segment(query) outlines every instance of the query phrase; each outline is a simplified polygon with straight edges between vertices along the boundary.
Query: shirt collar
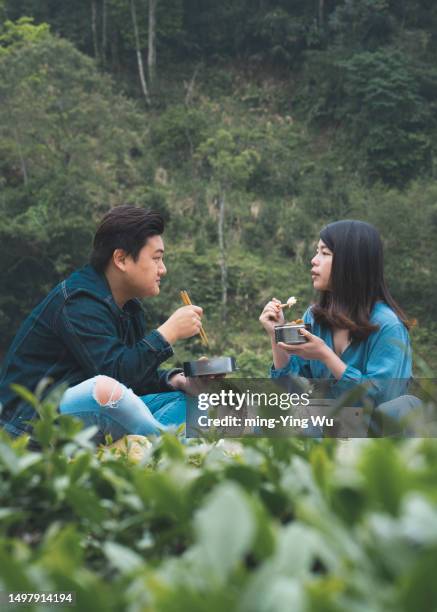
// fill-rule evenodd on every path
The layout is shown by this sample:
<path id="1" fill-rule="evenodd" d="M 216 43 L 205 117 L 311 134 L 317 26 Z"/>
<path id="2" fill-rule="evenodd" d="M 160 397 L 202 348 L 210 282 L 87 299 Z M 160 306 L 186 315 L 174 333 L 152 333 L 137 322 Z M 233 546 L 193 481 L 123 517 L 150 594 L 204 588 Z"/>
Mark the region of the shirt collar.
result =
<path id="1" fill-rule="evenodd" d="M 86 272 L 90 274 L 91 278 L 95 284 L 94 287 L 102 298 L 121 314 L 135 314 L 144 310 L 139 299 L 135 298 L 127 301 L 121 309 L 117 304 L 114 299 L 108 282 L 104 274 L 99 272 L 89 263 L 85 268 Z"/>

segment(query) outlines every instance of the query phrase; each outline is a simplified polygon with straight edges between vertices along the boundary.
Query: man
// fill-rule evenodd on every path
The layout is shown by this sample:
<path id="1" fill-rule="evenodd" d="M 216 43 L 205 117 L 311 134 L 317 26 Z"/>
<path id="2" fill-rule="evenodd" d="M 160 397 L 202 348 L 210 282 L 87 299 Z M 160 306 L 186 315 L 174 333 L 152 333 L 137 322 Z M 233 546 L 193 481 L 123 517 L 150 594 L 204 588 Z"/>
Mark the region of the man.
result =
<path id="1" fill-rule="evenodd" d="M 163 234 L 165 222 L 159 213 L 132 206 L 117 206 L 106 214 L 96 232 L 90 262 L 55 287 L 41 303 L 37 305 L 21 326 L 5 358 L 0 376 L 0 425 L 14 437 L 33 430 L 28 421 L 38 417 L 34 408 L 15 394 L 10 385 L 14 383 L 25 386 L 34 392 L 41 379 L 49 378 L 53 381 L 46 393 L 55 386 L 65 383 L 69 386 L 60 403 L 60 412 L 75 415 L 89 425 L 98 425 L 97 441 L 102 441 L 107 433 L 115 440 L 128 432 L 144 435 L 157 432 L 169 424 L 178 425 L 185 421 L 185 395 L 180 392 L 188 388 L 188 382 L 180 369 L 163 370 L 158 367 L 173 354 L 172 345 L 177 341 L 200 333 L 202 309 L 194 305 L 180 307 L 158 329 L 148 332 L 139 299 L 159 295 L 161 278 L 165 275 Z"/>

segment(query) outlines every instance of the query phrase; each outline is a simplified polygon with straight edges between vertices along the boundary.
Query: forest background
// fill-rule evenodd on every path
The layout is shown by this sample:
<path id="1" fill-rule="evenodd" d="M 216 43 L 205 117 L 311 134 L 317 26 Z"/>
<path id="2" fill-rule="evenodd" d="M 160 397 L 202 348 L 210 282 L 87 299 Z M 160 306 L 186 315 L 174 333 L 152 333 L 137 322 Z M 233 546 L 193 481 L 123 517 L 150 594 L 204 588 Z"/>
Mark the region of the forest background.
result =
<path id="1" fill-rule="evenodd" d="M 169 221 L 165 234 L 167 274 L 160 297 L 145 303 L 150 325 L 155 327 L 180 305 L 179 290 L 185 288 L 205 312 L 205 326 L 212 343 L 211 354 L 236 355 L 241 375 L 266 376 L 269 364 L 269 344 L 257 320 L 262 307 L 273 295 L 283 300 L 295 294 L 301 314 L 313 297 L 308 269 L 322 225 L 344 217 L 370 221 L 380 228 L 385 245 L 387 277 L 393 294 L 416 324 L 412 331 L 416 373 L 429 374 L 437 369 L 437 324 L 433 314 L 437 298 L 435 274 L 437 214 L 436 156 L 437 138 L 437 5 L 431 0 L 270 0 L 196 0 L 78 0 L 66 4 L 55 0 L 0 0 L 0 360 L 24 317 L 54 284 L 87 261 L 96 224 L 109 207 L 127 203 L 159 209 Z M 175 364 L 204 351 L 196 338 L 177 347 Z"/>

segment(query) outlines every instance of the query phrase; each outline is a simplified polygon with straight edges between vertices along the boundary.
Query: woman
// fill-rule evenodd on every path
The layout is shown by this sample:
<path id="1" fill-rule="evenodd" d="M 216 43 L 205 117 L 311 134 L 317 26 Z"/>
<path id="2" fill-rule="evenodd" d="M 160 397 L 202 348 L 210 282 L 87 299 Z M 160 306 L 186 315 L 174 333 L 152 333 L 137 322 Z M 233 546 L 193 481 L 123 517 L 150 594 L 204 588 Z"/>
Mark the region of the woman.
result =
<path id="1" fill-rule="evenodd" d="M 328 225 L 321 230 L 316 253 L 311 261 L 311 274 L 314 289 L 319 292 L 319 300 L 307 309 L 303 316 L 304 322 L 312 324 L 312 333 L 302 328 L 301 333 L 306 337 L 307 343 L 298 345 L 276 344 L 274 338 L 274 327 L 285 322 L 279 300 L 273 298 L 265 307 L 260 317 L 260 321 L 271 338 L 273 357 L 272 378 L 289 375 L 311 378 L 333 378 L 333 391 L 336 396 L 358 384 L 368 382 L 370 386 L 370 394 L 377 404 L 405 393 L 412 371 L 412 358 L 409 334 L 409 324 L 404 313 L 391 296 L 384 279 L 383 262 L 383 247 L 378 231 L 368 223 L 352 220 L 342 220 Z"/>

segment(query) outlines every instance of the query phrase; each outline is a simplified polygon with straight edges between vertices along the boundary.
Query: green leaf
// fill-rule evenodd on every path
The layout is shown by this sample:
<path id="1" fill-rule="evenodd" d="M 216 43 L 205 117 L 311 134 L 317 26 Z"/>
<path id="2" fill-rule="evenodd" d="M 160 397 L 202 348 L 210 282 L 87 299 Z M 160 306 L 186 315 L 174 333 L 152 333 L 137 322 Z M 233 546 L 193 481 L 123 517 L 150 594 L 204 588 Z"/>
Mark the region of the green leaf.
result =
<path id="1" fill-rule="evenodd" d="M 4 443 L 0 441 L 0 460 L 3 464 L 11 473 L 15 475 L 20 471 L 19 466 L 19 459 L 9 444 Z"/>
<path id="2" fill-rule="evenodd" d="M 2 586 L 9 591 L 16 591 L 33 592 L 38 590 L 37 580 L 31 579 L 27 571 L 25 562 L 11 556 L 9 545 L 5 540 L 0 539 L 0 562 Z"/>
<path id="3" fill-rule="evenodd" d="M 91 463 L 92 459 L 91 455 L 88 453 L 82 453 L 76 455 L 68 467 L 71 483 L 77 482 L 87 471 Z"/>
<path id="4" fill-rule="evenodd" d="M 310 454 L 310 461 L 313 469 L 313 473 L 316 481 L 319 485 L 322 491 L 326 494 L 328 482 L 328 477 L 330 470 L 330 461 L 324 447 L 320 446 L 316 446 Z"/>
<path id="5" fill-rule="evenodd" d="M 108 541 L 103 544 L 103 551 L 111 565 L 123 574 L 131 572 L 136 570 L 144 564 L 143 559 L 135 552 L 130 549 L 115 542 Z"/>
<path id="6" fill-rule="evenodd" d="M 303 612 L 307 610 L 304 589 L 302 582 L 293 579 L 289 579 L 282 576 L 273 576 L 269 582 L 265 589 L 254 594 L 251 612 L 284 612 L 284 610 L 291 610 L 294 612 Z"/>
<path id="7" fill-rule="evenodd" d="M 66 491 L 66 498 L 75 511 L 77 515 L 87 519 L 92 522 L 98 524 L 105 518 L 106 513 L 102 506 L 99 498 L 92 489 L 86 489 L 77 485 L 71 485 Z"/>
<path id="8" fill-rule="evenodd" d="M 20 457 L 18 461 L 18 471 L 21 472 L 34 465 L 42 460 L 42 454 L 33 452 Z"/>
<path id="9" fill-rule="evenodd" d="M 21 385 L 15 384 L 11 384 L 11 389 L 18 395 L 32 406 L 33 406 L 38 413 L 40 412 L 40 404 L 36 396 L 28 390 L 28 389 Z"/>
<path id="10" fill-rule="evenodd" d="M 206 570 L 211 572 L 214 579 L 224 582 L 236 564 L 250 548 L 255 531 L 255 522 L 250 508 L 240 487 L 230 482 L 226 482 L 216 487 L 208 500 L 196 514 L 195 521 L 195 528 L 199 544 L 201 548 Z"/>
<path id="11" fill-rule="evenodd" d="M 68 577 L 76 568 L 81 566 L 83 561 L 83 548 L 81 538 L 74 525 L 70 525 L 60 528 L 59 524 L 54 523 L 47 533 L 42 546 L 42 554 L 39 562 L 45 567 L 49 568 L 57 572 L 65 573 Z"/>
<path id="12" fill-rule="evenodd" d="M 408 490 L 410 482 L 407 466 L 402 461 L 399 452 L 394 444 L 389 440 L 378 440 L 364 450 L 361 469 L 366 481 L 366 488 L 371 500 L 377 507 L 381 507 L 391 514 L 397 514 L 403 494 Z"/>

